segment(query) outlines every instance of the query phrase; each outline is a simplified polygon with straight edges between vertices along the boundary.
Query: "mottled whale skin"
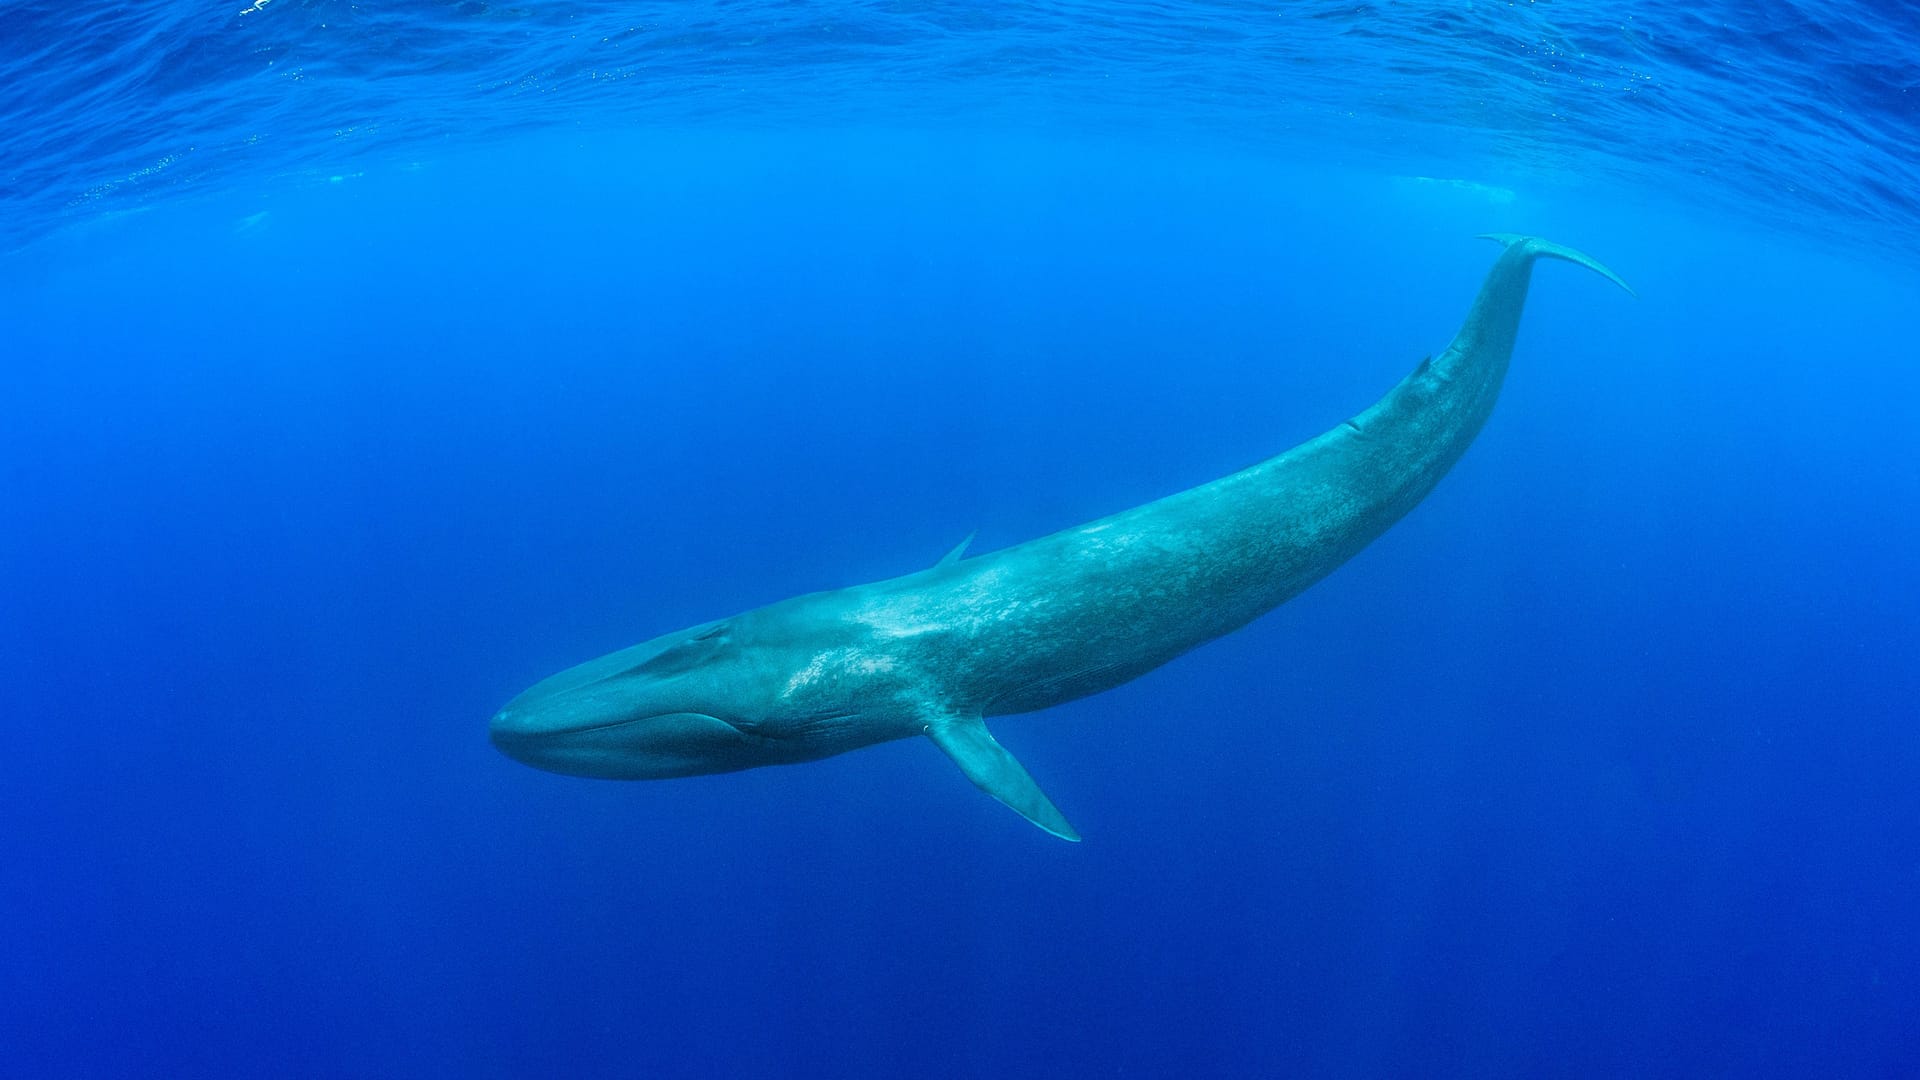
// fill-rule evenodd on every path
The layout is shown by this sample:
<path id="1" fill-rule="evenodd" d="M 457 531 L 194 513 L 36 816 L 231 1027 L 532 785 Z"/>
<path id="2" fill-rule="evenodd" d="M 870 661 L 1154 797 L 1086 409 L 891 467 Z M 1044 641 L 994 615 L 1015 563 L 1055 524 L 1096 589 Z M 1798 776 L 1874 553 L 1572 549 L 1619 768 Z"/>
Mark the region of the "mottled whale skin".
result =
<path id="1" fill-rule="evenodd" d="M 1278 456 L 1210 483 L 1071 529 L 970 559 L 962 545 L 930 569 L 889 580 L 794 598 L 657 638 L 555 674 L 514 699 L 492 719 L 491 739 L 507 755 L 548 771 L 616 779 L 668 778 L 814 760 L 890 740 L 927 735 L 979 786 L 1053 835 L 1076 841 L 1079 836 L 1022 767 L 987 731 L 985 718 L 1042 709 L 1120 685 L 1250 621 L 1293 597 L 1349 559 L 1417 505 L 1460 458 L 1489 417 L 1508 367 L 1534 264 L 1541 256 L 1573 261 L 1627 287 L 1614 273 L 1579 252 L 1535 238 L 1498 234 L 1503 246 L 1456 337 L 1367 410 Z"/>

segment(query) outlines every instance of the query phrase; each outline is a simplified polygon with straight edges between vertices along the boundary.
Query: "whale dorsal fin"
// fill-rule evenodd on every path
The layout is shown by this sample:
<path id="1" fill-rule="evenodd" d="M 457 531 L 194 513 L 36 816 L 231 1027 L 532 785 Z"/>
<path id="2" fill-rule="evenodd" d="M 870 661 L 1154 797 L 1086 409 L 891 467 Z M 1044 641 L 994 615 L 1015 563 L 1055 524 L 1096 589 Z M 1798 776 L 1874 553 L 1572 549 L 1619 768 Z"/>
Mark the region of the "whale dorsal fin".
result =
<path id="1" fill-rule="evenodd" d="M 959 767 L 974 784 L 1042 829 L 1062 839 L 1077 842 L 1082 838 L 1041 790 L 1018 760 L 995 740 L 980 716 L 943 716 L 929 718 L 924 731 Z"/>
<path id="2" fill-rule="evenodd" d="M 970 533 L 956 546 L 945 555 L 935 564 L 936 568 L 948 566 L 961 561 L 966 551 L 977 534 L 977 530 Z"/>

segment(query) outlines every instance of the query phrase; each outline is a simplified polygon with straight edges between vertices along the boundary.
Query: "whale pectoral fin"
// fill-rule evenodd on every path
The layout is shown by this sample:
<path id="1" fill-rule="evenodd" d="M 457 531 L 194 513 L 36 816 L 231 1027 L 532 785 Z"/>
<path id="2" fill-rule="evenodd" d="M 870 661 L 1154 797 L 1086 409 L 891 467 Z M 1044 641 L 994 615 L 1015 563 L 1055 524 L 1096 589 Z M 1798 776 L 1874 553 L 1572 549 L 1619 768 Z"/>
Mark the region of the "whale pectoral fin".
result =
<path id="1" fill-rule="evenodd" d="M 956 546 L 945 555 L 935 564 L 936 568 L 948 566 L 957 563 L 962 560 L 966 551 L 977 534 L 977 531 L 971 532 Z"/>
<path id="2" fill-rule="evenodd" d="M 974 784 L 1042 829 L 1065 840 L 1077 842 L 1082 838 L 1041 790 L 1018 760 L 995 740 L 980 717 L 945 716 L 929 720 L 924 731 L 957 765 Z"/>

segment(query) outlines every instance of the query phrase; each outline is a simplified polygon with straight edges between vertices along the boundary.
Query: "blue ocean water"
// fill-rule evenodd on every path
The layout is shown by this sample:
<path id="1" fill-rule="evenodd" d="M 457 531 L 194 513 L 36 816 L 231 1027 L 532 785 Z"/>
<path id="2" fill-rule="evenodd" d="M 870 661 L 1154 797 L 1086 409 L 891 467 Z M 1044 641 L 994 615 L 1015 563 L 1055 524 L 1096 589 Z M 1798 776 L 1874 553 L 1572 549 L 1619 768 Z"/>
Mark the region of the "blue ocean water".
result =
<path id="1" fill-rule="evenodd" d="M 1915 131 L 1920 19 L 1911 5 L 919 5 L 63 4 L 0 5 L 0 353 L 6 364 L 0 500 L 0 1074 L 11 1076 L 1920 1076 L 1920 613 Z M 1002 547 L 1218 477 L 1349 417 L 1449 339 L 1493 254 L 1482 231 L 1537 232 L 1593 252 L 1636 286 L 1638 301 L 1564 264 L 1540 267 L 1504 399 L 1480 441 L 1424 505 L 1335 575 L 1258 623 L 1120 689 L 995 727 L 1087 838 L 1062 845 L 984 797 L 918 739 L 798 767 L 648 784 L 583 781 L 528 770 L 487 745 L 487 717 L 538 677 L 652 635 L 795 594 L 922 569 L 977 527 L 976 551 Z"/>

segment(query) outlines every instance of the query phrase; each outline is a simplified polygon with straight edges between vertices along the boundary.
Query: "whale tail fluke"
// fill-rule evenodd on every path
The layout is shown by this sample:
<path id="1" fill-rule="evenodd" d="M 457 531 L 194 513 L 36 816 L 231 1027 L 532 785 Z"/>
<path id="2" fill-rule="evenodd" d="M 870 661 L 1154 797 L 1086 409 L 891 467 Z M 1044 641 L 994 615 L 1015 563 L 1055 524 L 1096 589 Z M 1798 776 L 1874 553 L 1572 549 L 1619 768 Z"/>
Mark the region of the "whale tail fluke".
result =
<path id="1" fill-rule="evenodd" d="M 1600 262 L 1575 249 L 1536 237 L 1507 233 L 1481 234 L 1479 238 L 1494 240 L 1509 248 L 1521 247 L 1529 254 L 1556 258 L 1582 265 L 1606 278 L 1637 298 L 1637 293 L 1620 277 Z"/>

